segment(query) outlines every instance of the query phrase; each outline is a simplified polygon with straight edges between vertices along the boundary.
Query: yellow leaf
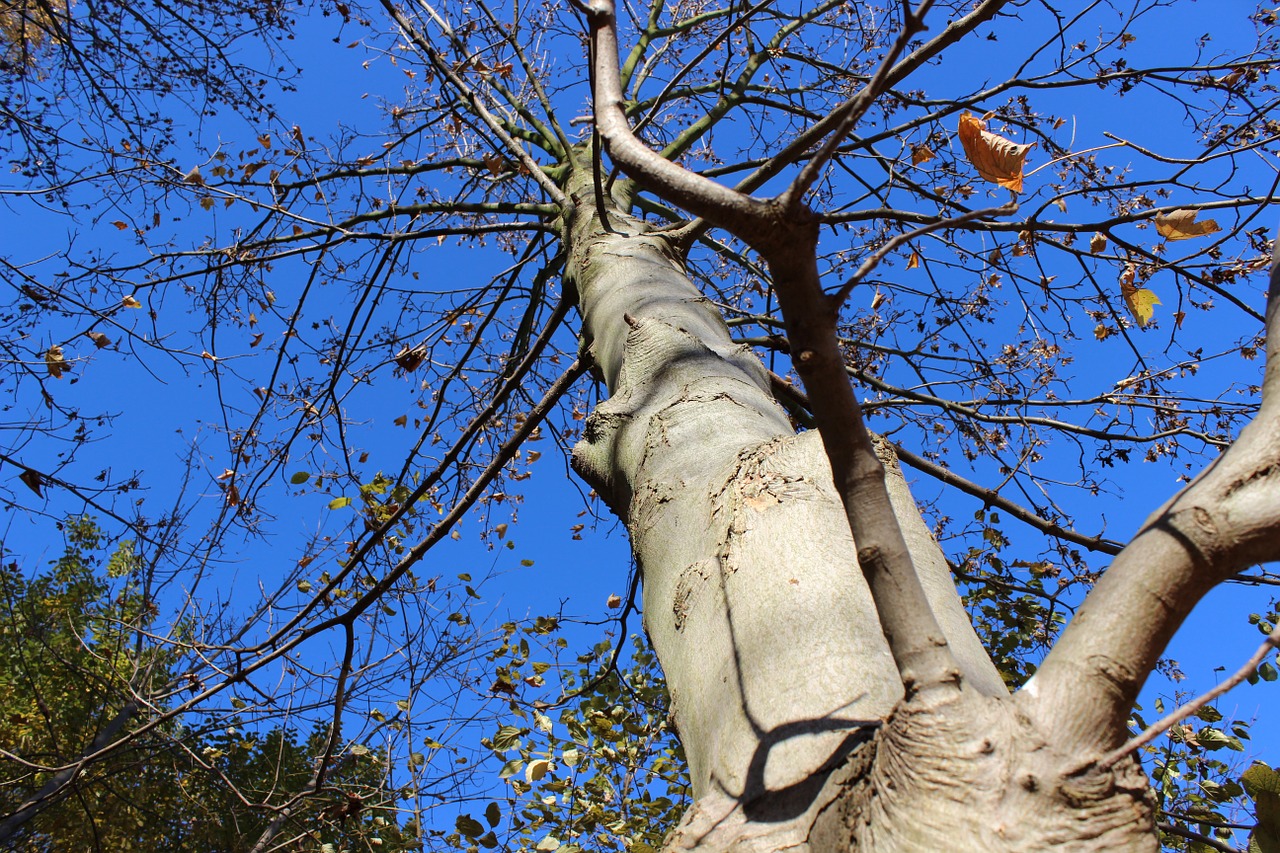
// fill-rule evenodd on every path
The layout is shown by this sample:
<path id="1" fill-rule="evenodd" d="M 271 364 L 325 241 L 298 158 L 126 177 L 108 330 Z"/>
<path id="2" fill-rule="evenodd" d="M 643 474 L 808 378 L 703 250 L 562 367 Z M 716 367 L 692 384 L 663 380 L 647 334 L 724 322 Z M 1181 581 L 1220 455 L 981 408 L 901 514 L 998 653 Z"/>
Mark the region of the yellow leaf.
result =
<path id="1" fill-rule="evenodd" d="M 1178 240 L 1189 239 L 1209 235 L 1222 230 L 1216 221 L 1211 219 L 1196 222 L 1197 210 L 1178 209 L 1167 214 L 1157 214 L 1154 218 L 1159 235 L 1169 240 Z"/>
<path id="2" fill-rule="evenodd" d="M 1136 287 L 1134 283 L 1136 268 L 1132 265 L 1128 265 L 1122 273 L 1119 282 L 1122 295 L 1126 305 L 1141 329 L 1152 320 L 1154 313 L 1154 305 L 1162 304 L 1154 292 L 1148 289 Z"/>
<path id="3" fill-rule="evenodd" d="M 1023 179 L 1023 165 L 1028 153 L 1035 143 L 1019 144 L 986 130 L 985 122 L 964 111 L 960 117 L 959 136 L 966 155 L 983 179 L 997 184 L 1017 193 L 1022 191 Z"/>
<path id="4" fill-rule="evenodd" d="M 1154 292 L 1146 288 L 1134 290 L 1132 294 L 1126 295 L 1125 300 L 1128 307 L 1140 327 L 1145 327 L 1152 319 L 1154 312 L 1154 305 L 1162 304 Z"/>
<path id="5" fill-rule="evenodd" d="M 129 308 L 141 308 L 142 306 L 140 302 L 132 295 L 126 295 L 122 300 L 122 306 Z"/>

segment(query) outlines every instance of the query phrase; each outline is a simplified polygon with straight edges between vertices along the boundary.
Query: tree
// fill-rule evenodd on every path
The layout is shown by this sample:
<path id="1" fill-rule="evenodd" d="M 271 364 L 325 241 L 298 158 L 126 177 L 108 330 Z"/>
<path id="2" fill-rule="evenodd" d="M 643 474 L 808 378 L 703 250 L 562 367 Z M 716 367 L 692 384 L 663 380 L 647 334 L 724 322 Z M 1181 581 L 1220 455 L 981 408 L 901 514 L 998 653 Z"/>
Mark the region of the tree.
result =
<path id="1" fill-rule="evenodd" d="M 356 124 L 326 140 L 265 99 L 288 73 L 273 45 L 321 29 L 288 6 L 37 7 L 14 5 L 4 28 L 19 55 L 6 102 L 18 199 L 46 200 L 101 226 L 39 262 L 7 261 L 15 299 L 5 317 L 15 399 L 48 412 L 15 428 L 4 457 L 28 490 L 72 495 L 146 533 L 156 522 L 118 510 L 111 495 L 138 482 L 37 448 L 64 436 L 78 452 L 106 419 L 87 417 L 59 380 L 89 378 L 112 356 L 201 377 L 217 392 L 215 433 L 195 450 L 218 499 L 183 503 L 164 523 L 201 547 L 191 573 L 265 531 L 289 494 L 325 495 L 325 524 L 292 552 L 274 548 L 274 593 L 174 644 L 198 670 L 195 694 L 156 716 L 158 726 L 246 684 L 264 712 L 292 690 L 327 699 L 331 744 L 349 712 L 353 674 L 382 702 L 430 668 L 423 647 L 455 649 L 470 618 L 451 604 L 391 630 L 389 618 L 437 586 L 417 574 L 422 560 L 474 508 L 492 545 L 503 543 L 543 436 L 574 445 L 572 466 L 628 528 L 642 584 L 645 627 L 661 662 L 695 797 L 667 849 L 1156 849 L 1155 802 L 1128 729 L 1133 704 L 1175 629 L 1211 587 L 1277 558 L 1276 277 L 1265 313 L 1259 287 L 1272 253 L 1262 215 L 1275 190 L 1275 12 L 1258 7 L 1222 46 L 1186 28 L 1185 3 L 1091 4 L 1069 17 L 1044 2 L 662 4 L 618 14 L 610 0 L 543 7 L 382 3 L 319 5 L 366 63 L 406 85 L 384 104 L 382 129 Z M 1123 545 L 1076 523 L 1068 494 L 1112 491 L 1105 468 L 1129 472 L 1133 451 L 1187 480 Z M 909 492 L 899 461 L 982 502 L 973 530 L 935 519 L 943 535 L 962 535 L 951 565 Z M 306 643 L 338 635 L 340 664 L 305 682 L 271 687 L 267 673 L 283 662 L 300 671 Z M 248 140 L 222 143 L 163 116 L 155 101 L 192 104 L 202 126 L 225 120 Z M 431 271 L 461 257 L 476 279 L 438 287 Z M 520 704 L 518 681 L 500 669 L 487 692 Z M 1049 539 L 1015 560 L 1002 553 L 1029 529 Z M 1218 363 L 1267 355 L 1262 378 Z M 394 420 L 373 385 L 403 392 Z M 151 52 L 140 62 L 127 48 L 145 37 Z M 385 674 L 355 660 L 399 660 Z M 1114 557 L 1104 572 L 1083 551 Z M 1049 162 L 1026 169 L 1033 145 Z M 458 595 L 481 597 L 466 575 Z"/>
<path id="2" fill-rule="evenodd" d="M 126 581 L 115 593 L 93 569 L 103 544 L 101 531 L 91 519 L 83 517 L 66 521 L 67 548 L 48 571 L 27 579 L 15 561 L 1 569 L 0 651 L 6 666 L 1 678 L 0 739 L 6 746 L 0 795 L 8 830 L 18 831 L 16 850 L 177 850 L 238 851 L 251 849 L 273 818 L 269 806 L 285 805 L 311 784 L 316 757 L 325 754 L 328 738 L 322 730 L 300 744 L 295 732 L 278 728 L 258 733 L 211 717 L 156 727 L 78 773 L 49 774 L 41 769 L 100 749 L 144 723 L 160 709 L 144 707 L 168 691 L 147 686 L 174 681 L 161 649 L 139 645 L 138 634 L 150 626 L 155 610 L 137 584 L 141 564 L 131 542 L 120 542 L 106 561 L 106 578 Z M 333 788 L 344 795 L 335 802 L 308 801 L 291 822 L 306 827 L 303 838 L 350 844 L 377 837 L 383 850 L 401 850 L 398 825 L 382 812 L 378 765 L 349 755 L 332 768 Z"/>

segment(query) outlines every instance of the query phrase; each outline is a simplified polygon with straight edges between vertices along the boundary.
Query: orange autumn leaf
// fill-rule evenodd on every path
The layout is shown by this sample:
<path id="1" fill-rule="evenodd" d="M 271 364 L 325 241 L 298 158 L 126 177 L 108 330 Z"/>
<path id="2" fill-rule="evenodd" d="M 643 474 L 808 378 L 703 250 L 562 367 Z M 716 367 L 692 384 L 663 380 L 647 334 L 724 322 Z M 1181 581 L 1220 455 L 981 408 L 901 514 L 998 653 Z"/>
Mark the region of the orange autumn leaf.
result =
<path id="1" fill-rule="evenodd" d="M 906 267 L 908 270 L 918 268 L 920 264 L 920 257 L 917 251 L 912 251 Z"/>
<path id="2" fill-rule="evenodd" d="M 1022 191 L 1023 179 L 1023 166 L 1028 153 L 1036 143 L 1019 144 L 986 130 L 986 123 L 966 111 L 961 114 L 959 126 L 959 136 L 966 155 L 983 179 L 995 183 L 1017 193 Z"/>
<path id="3" fill-rule="evenodd" d="M 930 161 L 936 157 L 935 153 L 925 144 L 912 145 L 911 157 L 912 165 L 917 166 L 921 165 Z"/>

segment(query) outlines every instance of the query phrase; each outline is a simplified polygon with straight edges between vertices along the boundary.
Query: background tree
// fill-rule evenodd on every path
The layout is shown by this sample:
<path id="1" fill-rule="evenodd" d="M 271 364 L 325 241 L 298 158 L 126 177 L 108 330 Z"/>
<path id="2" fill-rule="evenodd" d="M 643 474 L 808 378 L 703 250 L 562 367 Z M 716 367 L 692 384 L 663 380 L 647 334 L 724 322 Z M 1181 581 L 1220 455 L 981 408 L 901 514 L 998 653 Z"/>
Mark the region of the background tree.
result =
<path id="1" fill-rule="evenodd" d="M 149 717 L 147 732 L 218 703 L 261 720 L 322 721 L 328 742 L 305 793 L 325 794 L 328 768 L 376 734 L 409 772 L 402 798 L 419 833 L 442 797 L 421 772 L 459 784 L 433 757 L 472 760 L 419 726 L 418 696 L 432 720 L 472 719 L 454 696 L 496 696 L 520 712 L 546 680 L 503 664 L 469 672 L 476 640 L 467 603 L 484 597 L 469 572 L 447 587 L 420 563 L 474 509 L 492 546 L 504 545 L 541 447 L 577 440 L 573 465 L 628 527 L 643 585 L 645 626 L 661 661 L 696 800 L 668 847 L 917 848 L 1154 847 L 1155 800 L 1126 740 L 1132 704 L 1174 629 L 1211 586 L 1274 558 L 1274 395 L 1249 363 L 1267 351 L 1261 282 L 1271 256 L 1264 210 L 1275 189 L 1274 11 L 1245 8 L 1208 38 L 1182 3 L 1088 4 L 1068 17 L 1045 2 L 656 4 L 617 15 L 611 4 L 490 7 L 486 5 L 319 5 L 328 22 L 284 5 L 6 6 L 13 69 L 4 100 L 15 179 L 6 198 L 98 226 L 5 263 L 14 298 L 3 316 L 14 419 L 5 437 L 12 501 L 72 499 L 182 556 L 158 582 L 169 613 L 157 642 L 195 689 Z M 209 424 L 192 445 L 185 491 L 159 516 L 132 503 L 143 481 L 86 449 L 110 428 L 107 372 L 134 366 L 201 386 L 190 416 Z M 353 51 L 385 97 L 380 116 L 360 105 L 335 135 L 311 132 L 320 99 L 292 100 L 280 47 L 292 39 L 313 71 Z M 1228 446 L 1122 550 L 1085 496 L 1113 493 L 1135 458 L 1186 480 Z M 897 461 L 977 499 L 973 524 L 920 516 Z M 225 607 L 216 568 L 251 555 L 263 597 Z M 326 508 L 303 542 L 258 544 L 299 500 Z M 1180 839 L 1213 845 L 1212 825 L 1169 813 Z M 354 697 L 371 709 L 348 738 Z M 439 274 L 465 263 L 464 281 Z"/>

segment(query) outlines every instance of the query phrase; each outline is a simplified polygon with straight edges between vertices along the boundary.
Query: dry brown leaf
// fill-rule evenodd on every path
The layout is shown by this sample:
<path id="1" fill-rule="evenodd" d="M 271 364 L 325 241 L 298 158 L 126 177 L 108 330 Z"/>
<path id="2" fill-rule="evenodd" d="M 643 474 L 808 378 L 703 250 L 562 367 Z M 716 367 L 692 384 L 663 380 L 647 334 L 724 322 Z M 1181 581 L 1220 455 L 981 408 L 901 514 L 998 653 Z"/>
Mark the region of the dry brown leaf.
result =
<path id="1" fill-rule="evenodd" d="M 1157 214 L 1154 218 L 1158 234 L 1169 240 L 1178 240 L 1189 239 L 1209 235 L 1222 230 L 1215 220 L 1209 219 L 1196 222 L 1197 210 L 1179 209 L 1166 214 Z"/>
<path id="2" fill-rule="evenodd" d="M 917 251 L 912 251 L 906 267 L 906 269 L 915 269 L 919 267 L 920 263 L 920 257 Z"/>
<path id="3" fill-rule="evenodd" d="M 398 367 L 406 372 L 412 372 L 422 365 L 425 360 L 427 354 L 427 350 L 425 344 L 420 344 L 412 348 L 405 346 L 401 350 L 393 359 L 395 363 Z"/>
<path id="4" fill-rule="evenodd" d="M 96 348 L 100 349 L 109 346 L 111 342 L 107 335 L 103 333 L 95 331 L 86 331 L 85 335 L 91 339 L 94 343 Z"/>
<path id="5" fill-rule="evenodd" d="M 1022 191 L 1023 181 L 1023 166 L 1028 153 L 1037 143 L 1019 144 L 986 130 L 986 123 L 966 111 L 961 114 L 959 126 L 959 136 L 967 157 L 983 179 L 995 183 L 1017 193 Z"/>
<path id="6" fill-rule="evenodd" d="M 140 302 L 132 295 L 126 295 L 122 300 L 122 306 L 129 308 L 141 308 L 142 306 Z"/>
<path id="7" fill-rule="evenodd" d="M 928 162 L 936 158 L 935 153 L 926 145 L 922 144 L 912 145 L 911 161 L 913 166 L 918 166 Z"/>
<path id="8" fill-rule="evenodd" d="M 19 479 L 39 497 L 43 496 L 41 490 L 44 483 L 43 477 L 40 473 L 30 469 L 26 469 L 19 475 Z"/>
<path id="9" fill-rule="evenodd" d="M 53 345 L 44 353 L 44 359 L 48 373 L 54 378 L 58 379 L 62 378 L 62 373 L 70 371 L 70 366 L 66 361 L 61 347 L 57 345 Z"/>
<path id="10" fill-rule="evenodd" d="M 1090 252 L 1094 254 L 1098 254 L 1106 248 L 1107 242 L 1107 236 L 1099 232 L 1095 232 L 1090 241 L 1089 246 Z"/>

